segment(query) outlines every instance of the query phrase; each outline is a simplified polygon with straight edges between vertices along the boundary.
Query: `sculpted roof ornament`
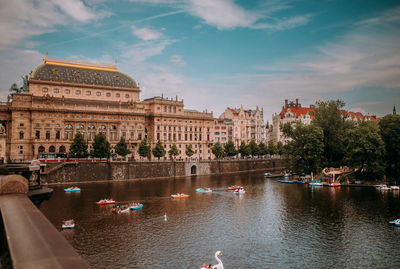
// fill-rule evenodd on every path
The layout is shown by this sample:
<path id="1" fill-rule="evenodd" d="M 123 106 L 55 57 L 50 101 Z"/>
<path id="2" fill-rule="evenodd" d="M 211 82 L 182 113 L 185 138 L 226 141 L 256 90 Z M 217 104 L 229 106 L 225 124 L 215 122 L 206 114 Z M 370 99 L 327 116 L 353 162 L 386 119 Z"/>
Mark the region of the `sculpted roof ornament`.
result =
<path id="1" fill-rule="evenodd" d="M 50 58 L 46 57 L 43 64 L 37 67 L 32 73 L 31 78 L 38 80 L 54 81 L 83 84 L 108 86 L 132 88 L 138 88 L 138 85 L 134 79 L 127 75 L 117 71 L 117 65 L 109 65 L 97 64 Z"/>

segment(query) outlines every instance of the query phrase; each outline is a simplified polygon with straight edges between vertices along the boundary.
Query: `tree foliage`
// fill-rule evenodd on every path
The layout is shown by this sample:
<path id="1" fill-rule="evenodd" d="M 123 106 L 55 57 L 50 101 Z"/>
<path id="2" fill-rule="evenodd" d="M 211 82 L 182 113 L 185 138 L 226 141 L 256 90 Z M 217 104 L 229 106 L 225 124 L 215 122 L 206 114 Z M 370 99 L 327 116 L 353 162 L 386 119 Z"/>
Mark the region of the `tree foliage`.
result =
<path id="1" fill-rule="evenodd" d="M 253 140 L 252 139 L 248 145 L 250 153 L 250 155 L 254 157 L 254 156 L 258 156 L 259 154 L 259 149 L 257 143 Z"/>
<path id="2" fill-rule="evenodd" d="M 241 157 L 245 157 L 250 155 L 250 150 L 248 146 L 243 140 L 240 145 L 238 150 L 241 155 Z"/>
<path id="3" fill-rule="evenodd" d="M 122 135 L 120 139 L 120 140 L 115 147 L 115 152 L 119 155 L 123 157 L 124 157 L 132 152 L 129 150 L 124 137 Z"/>
<path id="4" fill-rule="evenodd" d="M 393 114 L 395 115 L 387 115 L 381 119 L 379 123 L 380 131 L 383 140 L 385 144 L 386 152 L 385 158 L 386 164 L 386 174 L 388 178 L 392 181 L 396 179 L 399 181 L 400 179 L 399 174 L 400 176 L 400 115 Z"/>
<path id="5" fill-rule="evenodd" d="M 322 128 L 324 135 L 324 151 L 323 155 L 324 165 L 327 166 L 338 167 L 342 165 L 342 161 L 345 155 L 345 148 L 344 143 L 346 132 L 354 126 L 353 122 L 346 120 L 346 116 L 341 111 L 345 104 L 342 100 L 330 100 L 328 101 L 318 101 L 317 104 L 312 122 L 313 125 Z"/>
<path id="6" fill-rule="evenodd" d="M 158 140 L 155 146 L 152 150 L 153 156 L 157 157 L 159 159 L 162 157 L 164 157 L 166 153 L 166 151 L 160 140 Z"/>
<path id="7" fill-rule="evenodd" d="M 268 154 L 268 150 L 266 144 L 265 144 L 262 142 L 260 142 L 258 146 L 259 151 L 259 155 L 263 156 Z"/>
<path id="8" fill-rule="evenodd" d="M 88 155 L 88 145 L 84 139 L 82 134 L 79 132 L 77 132 L 74 138 L 74 140 L 70 147 L 69 156 L 73 158 L 86 158 Z"/>
<path id="9" fill-rule="evenodd" d="M 220 142 L 216 142 L 211 149 L 213 154 L 215 155 L 216 159 L 218 159 L 222 157 L 224 153 L 224 149 L 222 145 L 221 146 Z"/>
<path id="10" fill-rule="evenodd" d="M 285 147 L 286 148 L 284 156 L 289 165 L 297 171 L 302 171 L 306 173 L 314 172 L 314 173 L 318 172 L 321 167 L 321 156 L 323 153 L 324 146 L 323 141 L 323 130 L 319 127 L 309 125 L 305 125 L 300 122 L 297 122 L 293 124 L 287 123 L 283 126 L 282 131 L 286 137 L 290 138 L 290 140 Z"/>
<path id="11" fill-rule="evenodd" d="M 282 142 L 280 141 L 279 140 L 276 146 L 276 154 L 282 155 L 284 151 L 284 146 Z"/>
<path id="12" fill-rule="evenodd" d="M 169 155 L 175 157 L 179 155 L 179 151 L 176 145 L 177 144 L 173 144 L 168 152 Z"/>
<path id="13" fill-rule="evenodd" d="M 384 154 L 385 152 L 384 143 L 380 134 L 378 125 L 373 122 L 360 122 L 356 127 L 349 129 L 346 135 L 345 142 L 346 155 L 345 160 L 346 164 L 347 164 L 354 168 L 358 167 L 361 169 L 356 173 L 360 178 L 368 180 L 382 179 L 384 172 Z"/>
<path id="14" fill-rule="evenodd" d="M 191 157 L 194 153 L 193 148 L 192 150 L 192 145 L 190 144 L 188 145 L 186 145 L 186 150 L 185 152 L 188 157 Z"/>
<path id="15" fill-rule="evenodd" d="M 273 141 L 269 141 L 268 146 L 268 154 L 273 155 L 277 154 L 277 150 L 275 145 Z"/>
<path id="16" fill-rule="evenodd" d="M 229 140 L 224 147 L 224 153 L 227 154 L 225 155 L 230 157 L 234 156 L 238 154 L 238 151 L 237 151 L 235 146 L 232 140 Z"/>
<path id="17" fill-rule="evenodd" d="M 95 136 L 94 138 L 93 147 L 93 151 L 92 149 L 91 154 L 93 157 L 100 158 L 109 158 L 111 154 L 111 150 L 110 143 L 107 141 L 106 136 L 105 134 L 100 132 L 100 133 Z"/>
<path id="18" fill-rule="evenodd" d="M 150 154 L 150 145 L 148 144 L 146 139 L 143 139 L 139 145 L 138 150 L 138 152 L 139 156 L 144 157 L 148 157 Z"/>

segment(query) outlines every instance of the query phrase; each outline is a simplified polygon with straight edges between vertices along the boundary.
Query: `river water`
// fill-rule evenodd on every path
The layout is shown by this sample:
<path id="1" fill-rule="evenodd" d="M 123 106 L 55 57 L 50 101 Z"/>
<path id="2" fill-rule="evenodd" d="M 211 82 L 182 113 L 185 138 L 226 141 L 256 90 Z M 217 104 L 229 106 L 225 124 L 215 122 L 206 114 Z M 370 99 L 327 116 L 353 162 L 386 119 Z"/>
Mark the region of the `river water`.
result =
<path id="1" fill-rule="evenodd" d="M 76 229 L 60 231 L 81 256 L 88 261 L 93 268 L 200 268 L 203 263 L 216 264 L 214 254 L 218 249 L 224 254 L 221 258 L 225 268 L 400 268 L 400 227 L 388 226 L 388 221 L 400 216 L 400 202 L 399 191 L 381 193 L 373 188 L 363 187 L 311 187 L 307 185 L 278 183 L 276 179 L 266 179 L 261 172 L 248 174 L 193 177 L 176 179 L 150 180 L 77 184 L 83 190 L 79 193 L 65 193 L 63 185 L 52 186 L 54 193 L 50 200 L 43 202 L 40 209 L 56 228 L 61 230 L 62 220 L 73 218 L 76 223 Z M 94 203 L 103 198 L 113 198 L 119 204 L 126 204 L 132 201 L 142 202 L 144 206 L 142 210 L 121 214 L 112 213 L 109 206 L 98 206 Z M 246 194 L 238 195 L 224 190 L 230 185 L 242 185 L 246 190 Z M 190 194 L 190 198 L 179 200 L 171 199 L 170 195 L 178 192 Z M 210 193 L 196 193 L 197 187 L 211 187 L 214 191 Z"/>

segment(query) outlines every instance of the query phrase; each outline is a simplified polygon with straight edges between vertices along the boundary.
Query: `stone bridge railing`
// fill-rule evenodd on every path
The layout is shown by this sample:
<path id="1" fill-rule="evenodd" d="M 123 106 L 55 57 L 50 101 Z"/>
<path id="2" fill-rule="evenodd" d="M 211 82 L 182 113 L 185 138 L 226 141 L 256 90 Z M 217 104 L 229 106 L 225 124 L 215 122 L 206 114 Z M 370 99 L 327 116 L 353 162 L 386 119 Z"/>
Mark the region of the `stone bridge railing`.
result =
<path id="1" fill-rule="evenodd" d="M 1 264 L 0 268 L 90 268 L 89 264 L 79 256 L 68 242 L 31 201 L 27 196 L 28 190 L 28 180 L 20 175 L 0 175 L 0 254 Z"/>

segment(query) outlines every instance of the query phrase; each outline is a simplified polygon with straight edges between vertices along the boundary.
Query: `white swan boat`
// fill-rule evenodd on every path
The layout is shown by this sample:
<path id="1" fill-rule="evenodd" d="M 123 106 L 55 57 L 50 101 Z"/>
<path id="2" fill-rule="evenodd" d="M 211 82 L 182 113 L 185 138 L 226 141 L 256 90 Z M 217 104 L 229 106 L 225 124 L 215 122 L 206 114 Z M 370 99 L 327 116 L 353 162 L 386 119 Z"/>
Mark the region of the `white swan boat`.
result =
<path id="1" fill-rule="evenodd" d="M 214 269 L 224 269 L 223 263 L 222 262 L 219 258 L 218 256 L 223 256 L 223 253 L 221 251 L 217 251 L 215 254 L 215 258 L 218 263 L 218 264 L 212 266 L 211 268 Z M 208 267 L 204 264 L 202 268 L 201 266 L 201 269 L 210 268 Z"/>
<path id="2" fill-rule="evenodd" d="M 381 191 L 385 191 L 390 190 L 389 186 L 388 188 L 386 184 L 378 184 L 380 185 L 376 185 L 376 189 Z"/>
<path id="3" fill-rule="evenodd" d="M 390 189 L 393 190 L 400 190 L 400 187 L 398 186 L 391 186 Z"/>

